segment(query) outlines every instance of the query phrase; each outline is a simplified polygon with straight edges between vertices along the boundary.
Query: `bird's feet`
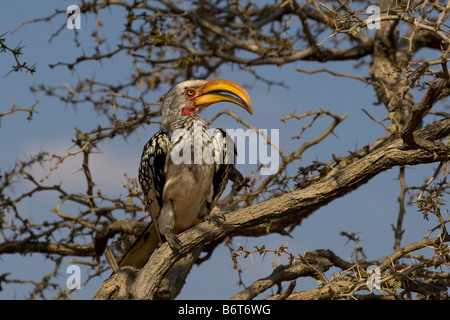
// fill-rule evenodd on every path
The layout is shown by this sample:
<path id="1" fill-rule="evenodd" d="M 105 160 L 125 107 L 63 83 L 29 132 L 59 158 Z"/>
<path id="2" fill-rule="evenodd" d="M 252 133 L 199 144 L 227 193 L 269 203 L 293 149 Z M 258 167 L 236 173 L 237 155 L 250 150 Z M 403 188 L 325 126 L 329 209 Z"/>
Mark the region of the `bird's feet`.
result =
<path id="1" fill-rule="evenodd" d="M 168 228 L 166 228 L 165 231 L 164 237 L 165 237 L 168 244 L 174 253 L 178 254 L 181 248 L 181 242 L 176 235 L 172 233 L 172 231 Z"/>
<path id="2" fill-rule="evenodd" d="M 203 219 L 206 221 L 208 221 L 208 223 L 214 222 L 215 223 L 218 225 L 221 225 L 222 221 L 225 221 L 226 219 L 224 214 L 223 213 L 219 214 L 211 214 L 211 213 Z"/>

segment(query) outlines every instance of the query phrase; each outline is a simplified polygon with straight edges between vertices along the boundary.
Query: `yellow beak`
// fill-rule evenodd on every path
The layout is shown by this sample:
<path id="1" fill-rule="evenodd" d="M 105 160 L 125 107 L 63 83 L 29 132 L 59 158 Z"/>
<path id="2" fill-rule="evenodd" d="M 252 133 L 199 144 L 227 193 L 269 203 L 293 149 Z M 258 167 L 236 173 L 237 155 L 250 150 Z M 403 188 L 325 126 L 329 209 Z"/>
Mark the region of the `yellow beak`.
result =
<path id="1" fill-rule="evenodd" d="M 244 109 L 251 114 L 253 113 L 252 104 L 250 97 L 243 87 L 231 81 L 223 79 L 214 79 L 207 81 L 206 85 L 201 88 L 199 94 L 195 99 L 192 105 L 199 108 L 204 108 L 212 104 L 225 101 L 234 103 L 240 106 Z"/>

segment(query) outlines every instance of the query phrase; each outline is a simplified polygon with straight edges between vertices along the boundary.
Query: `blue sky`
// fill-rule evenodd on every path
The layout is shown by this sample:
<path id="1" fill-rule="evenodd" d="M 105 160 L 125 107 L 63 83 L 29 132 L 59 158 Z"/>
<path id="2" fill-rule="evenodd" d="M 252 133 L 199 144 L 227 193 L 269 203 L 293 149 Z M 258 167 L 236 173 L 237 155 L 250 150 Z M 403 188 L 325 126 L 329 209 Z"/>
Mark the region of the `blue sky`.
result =
<path id="1" fill-rule="evenodd" d="M 64 155 L 70 147 L 75 128 L 87 131 L 107 122 L 83 104 L 75 110 L 57 99 L 30 92 L 29 87 L 42 84 L 59 86 L 76 83 L 78 78 L 93 77 L 99 81 L 126 82 L 130 69 L 130 59 L 121 54 L 102 63 L 88 62 L 78 65 L 73 72 L 62 66 L 51 69 L 48 65 L 58 62 L 71 62 L 84 53 L 93 53 L 94 44 L 90 36 L 96 22 L 93 15 L 82 16 L 78 48 L 73 40 L 73 30 L 64 29 L 49 43 L 49 39 L 65 22 L 63 15 L 53 19 L 50 24 L 43 22 L 27 25 L 6 37 L 8 46 L 24 45 L 22 60 L 31 64 L 37 61 L 37 72 L 33 75 L 26 73 L 13 73 L 3 78 L 15 61 L 10 55 L 0 54 L 0 112 L 10 109 L 15 98 L 17 105 L 27 107 L 39 101 L 33 121 L 26 121 L 27 114 L 19 112 L 1 119 L 0 134 L 0 170 L 10 169 L 16 160 L 43 150 Z M 295 72 L 296 67 L 311 70 L 326 67 L 334 71 L 367 75 L 367 66 L 354 71 L 351 64 L 343 62 L 326 64 L 299 62 L 279 67 L 260 67 L 260 72 L 274 80 L 286 83 L 291 88 L 269 87 L 261 82 L 254 83 L 251 76 L 235 68 L 225 69 L 220 76 L 245 85 L 253 101 L 254 115 L 250 116 L 230 105 L 216 105 L 204 114 L 207 119 L 223 107 L 230 108 L 246 121 L 260 129 L 280 129 L 280 147 L 284 150 L 294 150 L 329 124 L 329 120 L 325 118 L 300 141 L 289 139 L 304 124 L 291 120 L 284 126 L 278 119 L 294 111 L 299 114 L 321 108 L 342 115 L 348 112 L 348 118 L 323 143 L 310 149 L 296 166 L 307 166 L 314 160 L 329 161 L 331 154 L 342 156 L 369 143 L 384 135 L 384 129 L 366 116 L 361 108 L 366 110 L 375 118 L 381 120 L 387 115 L 384 107 L 373 104 L 376 100 L 372 87 L 356 80 L 334 77 L 323 73 L 312 75 Z M 274 249 L 287 244 L 292 253 L 301 253 L 318 249 L 330 249 L 343 258 L 349 257 L 354 246 L 338 234 L 342 231 L 358 232 L 368 259 L 377 259 L 392 252 L 394 235 L 390 224 L 396 224 L 398 210 L 397 199 L 399 194 L 398 169 L 393 169 L 379 175 L 352 193 L 327 205 L 302 222 L 289 237 L 277 235 L 261 238 L 249 238 L 237 237 L 232 240 L 251 249 L 255 244 Z M 135 177 L 143 145 L 158 129 L 157 124 L 140 129 L 126 140 L 116 139 L 102 145 L 102 152 L 92 157 L 92 173 L 102 189 L 113 196 L 122 193 L 123 172 Z M 237 286 L 237 273 L 233 268 L 228 248 L 219 246 L 209 261 L 192 270 L 180 295 L 180 299 L 214 299 L 229 298 L 242 289 Z M 0 34 L 15 29 L 21 22 L 50 15 L 57 9 L 62 10 L 78 1 L 23 1 L 3 0 L 0 15 Z M 11 271 L 11 277 L 36 279 L 53 269 L 41 254 L 29 256 L 0 256 L 0 274 Z M 255 255 L 253 260 L 240 259 L 245 285 L 270 274 L 273 260 L 276 264 L 287 262 L 267 254 L 263 261 Z M 43 194 L 22 204 L 21 212 L 36 220 L 52 219 L 51 209 L 58 203 L 54 194 Z M 419 240 L 434 223 L 425 221 L 413 207 L 409 207 L 405 218 L 403 244 Z M 83 178 L 77 171 L 80 167 L 80 159 L 67 160 L 48 180 L 49 184 L 61 182 L 70 189 L 77 190 Z M 104 25 L 100 32 L 112 44 L 118 43 L 124 15 L 120 8 L 101 12 L 100 17 Z M 423 183 L 433 172 L 434 164 L 407 169 L 407 185 Z M 23 299 L 30 287 L 24 285 L 4 286 L 0 299 Z M 74 292 L 76 299 L 90 299 L 109 273 Z M 225 128 L 238 128 L 239 124 L 223 117 L 216 124 Z M 295 290 L 307 289 L 316 284 L 312 280 L 300 280 Z M 149 102 L 156 101 L 165 92 L 161 90 L 143 97 Z M 49 168 L 36 166 L 32 171 L 42 178 Z M 257 166 L 245 165 L 239 168 L 245 176 Z M 67 275 L 61 273 L 58 279 L 64 288 Z M 88 276 L 82 273 L 82 282 Z"/>

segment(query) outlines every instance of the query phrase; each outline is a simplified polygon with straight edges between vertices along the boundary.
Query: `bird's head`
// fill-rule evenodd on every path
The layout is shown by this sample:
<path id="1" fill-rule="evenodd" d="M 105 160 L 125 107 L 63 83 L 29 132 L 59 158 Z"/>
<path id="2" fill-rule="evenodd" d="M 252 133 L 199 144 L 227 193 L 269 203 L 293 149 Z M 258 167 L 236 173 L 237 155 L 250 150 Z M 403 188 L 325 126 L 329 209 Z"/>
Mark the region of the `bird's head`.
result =
<path id="1" fill-rule="evenodd" d="M 203 109 L 215 103 L 222 102 L 231 102 L 240 106 L 252 115 L 253 112 L 251 100 L 247 92 L 239 85 L 231 81 L 222 79 L 214 79 L 210 80 L 188 80 L 177 84 L 167 93 L 163 100 L 161 108 L 162 111 L 163 123 L 169 123 L 173 120 L 191 116 L 197 113 Z"/>

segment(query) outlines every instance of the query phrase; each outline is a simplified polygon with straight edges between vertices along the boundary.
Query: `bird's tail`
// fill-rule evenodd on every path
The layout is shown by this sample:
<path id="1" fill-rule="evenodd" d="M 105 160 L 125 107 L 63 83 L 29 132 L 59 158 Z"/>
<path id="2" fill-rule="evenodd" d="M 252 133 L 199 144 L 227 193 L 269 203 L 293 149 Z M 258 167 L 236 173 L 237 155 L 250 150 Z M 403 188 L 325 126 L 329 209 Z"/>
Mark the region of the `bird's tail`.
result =
<path id="1" fill-rule="evenodd" d="M 115 260 L 111 252 L 107 251 L 105 254 L 107 259 L 114 271 L 115 271 L 119 268 L 127 266 L 133 266 L 137 268 L 142 268 L 148 260 L 154 251 L 158 248 L 160 241 L 153 222 L 150 222 L 146 229 L 144 231 L 135 241 L 127 251 L 122 257 L 118 264 Z"/>

